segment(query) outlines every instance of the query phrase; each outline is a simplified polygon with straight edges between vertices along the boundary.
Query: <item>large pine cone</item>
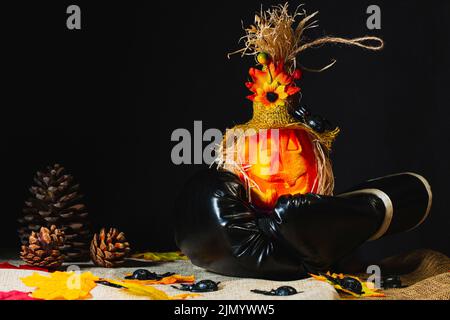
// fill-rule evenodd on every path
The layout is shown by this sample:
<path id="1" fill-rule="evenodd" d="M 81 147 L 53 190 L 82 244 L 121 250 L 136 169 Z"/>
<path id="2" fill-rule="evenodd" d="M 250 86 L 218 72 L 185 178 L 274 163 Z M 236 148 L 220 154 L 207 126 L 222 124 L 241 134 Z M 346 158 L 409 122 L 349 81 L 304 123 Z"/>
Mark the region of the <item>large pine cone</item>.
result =
<path id="1" fill-rule="evenodd" d="M 61 250 L 66 257 L 66 261 L 71 262 L 89 260 L 89 243 L 92 237 L 92 233 L 90 225 L 87 219 L 87 213 L 85 205 L 81 202 L 82 196 L 79 192 L 79 185 L 74 183 L 71 175 L 65 174 L 63 167 L 56 163 L 53 167 L 47 167 L 47 171 L 37 173 L 34 179 L 35 185 L 30 188 L 32 196 L 25 202 L 25 206 L 23 210 L 23 216 L 18 220 L 21 225 L 18 231 L 22 244 L 26 244 L 31 233 L 39 231 L 41 227 L 49 227 L 54 225 L 65 233 L 65 245 Z"/>
<path id="2" fill-rule="evenodd" d="M 42 227 L 38 233 L 32 232 L 30 236 L 28 245 L 22 245 L 22 250 L 20 254 L 22 260 L 24 260 L 29 265 L 48 268 L 57 268 L 63 263 L 64 257 L 60 250 L 64 243 L 64 234 L 61 230 L 57 229 L 55 225 L 51 225 L 50 229 Z"/>
<path id="3" fill-rule="evenodd" d="M 124 232 L 119 232 L 116 228 L 111 228 L 107 233 L 103 227 L 99 234 L 95 234 L 90 246 L 91 257 L 95 265 L 108 268 L 115 267 L 119 266 L 123 264 L 130 251 L 130 246 L 125 237 Z"/>

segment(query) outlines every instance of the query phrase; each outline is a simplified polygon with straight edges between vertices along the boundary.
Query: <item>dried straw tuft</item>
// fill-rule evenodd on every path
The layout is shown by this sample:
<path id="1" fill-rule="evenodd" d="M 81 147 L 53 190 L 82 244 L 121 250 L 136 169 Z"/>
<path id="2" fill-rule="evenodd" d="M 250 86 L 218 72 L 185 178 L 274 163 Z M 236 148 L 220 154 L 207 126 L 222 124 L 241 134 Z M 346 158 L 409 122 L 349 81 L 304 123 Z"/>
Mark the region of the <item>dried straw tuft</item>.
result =
<path id="1" fill-rule="evenodd" d="M 255 15 L 255 24 L 245 29 L 246 35 L 240 39 L 245 41 L 244 48 L 229 54 L 228 57 L 239 52 L 242 56 L 249 55 L 256 55 L 261 52 L 269 53 L 274 61 L 283 61 L 290 72 L 297 67 L 297 56 L 302 52 L 310 48 L 314 48 L 324 44 L 343 44 L 352 46 L 356 46 L 370 50 L 381 50 L 384 46 L 383 40 L 377 37 L 370 36 L 348 39 L 337 37 L 324 37 L 309 41 L 305 36 L 305 31 L 312 28 L 318 27 L 318 20 L 314 19 L 318 15 L 318 11 L 308 15 L 302 5 L 298 6 L 293 13 L 289 13 L 289 7 L 287 2 L 283 5 L 277 5 L 265 11 L 261 8 L 260 12 Z M 332 66 L 336 62 L 334 61 L 320 70 L 309 70 L 312 71 L 322 71 Z"/>

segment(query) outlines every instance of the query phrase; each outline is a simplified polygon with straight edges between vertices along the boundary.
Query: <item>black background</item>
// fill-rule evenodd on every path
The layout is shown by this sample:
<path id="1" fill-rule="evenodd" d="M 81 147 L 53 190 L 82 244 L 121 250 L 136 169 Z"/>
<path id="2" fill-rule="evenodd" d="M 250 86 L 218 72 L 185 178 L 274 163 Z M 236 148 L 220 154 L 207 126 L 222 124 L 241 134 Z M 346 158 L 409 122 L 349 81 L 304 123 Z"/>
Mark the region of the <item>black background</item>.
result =
<path id="1" fill-rule="evenodd" d="M 98 1 L 82 2 L 42 1 L 11 5 L 2 4 L 2 74 L 1 177 L 2 193 L 0 229 L 0 247 L 18 247 L 15 219 L 20 213 L 35 171 L 55 162 L 61 162 L 80 182 L 95 226 L 116 226 L 124 231 L 135 249 L 174 250 L 172 210 L 174 198 L 187 178 L 203 165 L 173 165 L 170 156 L 172 147 L 171 134 L 176 128 L 186 128 L 193 133 L 193 120 L 203 120 L 203 128 L 225 128 L 247 121 L 251 115 L 251 103 L 244 98 L 248 93 L 243 84 L 253 60 L 236 56 L 228 61 L 226 54 L 240 47 L 237 41 L 243 34 L 241 23 L 250 24 L 262 1 L 147 1 L 143 3 Z M 333 156 L 337 193 L 365 179 L 403 171 L 414 171 L 428 178 L 435 194 L 430 218 L 417 230 L 366 244 L 361 249 L 362 255 L 377 258 L 417 248 L 430 248 L 450 254 L 449 222 L 449 111 L 450 3 L 446 1 L 316 1 L 305 1 L 308 12 L 319 10 L 320 27 L 310 33 L 312 38 L 326 34 L 353 37 L 369 34 L 381 36 L 386 42 L 385 51 L 376 53 L 349 47 L 325 47 L 309 52 L 300 58 L 303 65 L 317 68 L 335 58 L 339 61 L 332 69 L 319 74 L 306 73 L 300 83 L 303 93 L 303 104 L 339 125 L 342 131 L 334 146 Z M 369 4 L 379 4 L 382 12 L 382 30 L 368 31 L 366 9 Z M 82 30 L 66 29 L 66 7 L 78 3 L 82 12 Z M 292 8 L 301 2 L 291 1 Z M 279 2 L 263 1 L 265 5 Z"/>

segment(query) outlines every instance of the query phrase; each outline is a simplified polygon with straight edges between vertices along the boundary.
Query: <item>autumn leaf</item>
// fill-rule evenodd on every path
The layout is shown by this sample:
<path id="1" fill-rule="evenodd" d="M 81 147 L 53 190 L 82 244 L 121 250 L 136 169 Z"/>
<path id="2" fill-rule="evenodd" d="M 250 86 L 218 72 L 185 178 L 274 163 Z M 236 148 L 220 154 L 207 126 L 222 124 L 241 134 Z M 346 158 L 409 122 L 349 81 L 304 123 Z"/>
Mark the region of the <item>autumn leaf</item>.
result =
<path id="1" fill-rule="evenodd" d="M 41 275 L 37 273 L 34 273 L 30 276 L 22 278 L 21 279 L 24 284 L 30 287 L 36 287 L 32 294 L 32 297 L 47 300 L 72 300 L 85 299 L 90 297 L 90 292 L 96 285 L 97 277 L 88 272 L 80 274 L 73 272 L 61 272 L 57 271 L 46 276 Z"/>
<path id="2" fill-rule="evenodd" d="M 188 260 L 188 257 L 181 252 L 164 252 L 166 253 L 158 252 L 144 252 L 140 253 L 137 253 L 132 255 L 131 257 L 137 259 L 141 259 L 149 261 L 160 262 L 172 262 L 178 260 Z"/>
<path id="3" fill-rule="evenodd" d="M 349 294 L 355 297 L 385 297 L 385 293 L 378 292 L 377 293 L 378 289 L 374 288 L 372 284 L 361 280 L 357 277 L 352 275 L 348 275 L 338 274 L 328 272 L 323 275 L 319 275 L 309 274 L 315 279 L 321 281 L 327 282 L 333 285 L 336 290 Z M 361 291 L 360 293 L 350 290 L 344 286 L 343 287 L 341 280 L 345 278 L 352 278 L 360 283 L 361 287 Z"/>
<path id="4" fill-rule="evenodd" d="M 7 262 L 2 262 L 4 263 L 0 263 L 0 269 L 16 269 L 31 270 L 48 272 L 48 270 L 47 269 L 33 266 L 25 265 L 18 265 L 20 266 L 13 265 Z"/>
<path id="5" fill-rule="evenodd" d="M 153 300 L 170 300 L 170 297 L 164 292 L 151 286 L 142 285 L 142 284 L 131 283 L 127 283 L 123 281 L 119 281 L 106 279 L 102 279 L 110 283 L 123 287 L 124 291 L 129 293 L 142 296 L 146 296 Z"/>
<path id="6" fill-rule="evenodd" d="M 140 280 L 130 279 L 122 280 L 123 282 L 128 283 L 132 283 L 145 285 L 160 284 L 165 284 L 186 283 L 192 283 L 195 281 L 195 277 L 192 275 L 188 276 L 184 276 L 177 274 L 166 277 L 165 277 L 159 280 Z"/>
<path id="7" fill-rule="evenodd" d="M 14 290 L 10 291 L 6 291 L 0 292 L 0 300 L 40 300 L 29 296 L 30 292 L 25 292 Z"/>
<path id="8" fill-rule="evenodd" d="M 178 294 L 170 297 L 170 300 L 184 300 L 190 298 L 194 298 L 200 296 L 201 296 L 201 294 L 195 293 L 181 293 L 183 294 Z"/>
<path id="9" fill-rule="evenodd" d="M 145 285 L 141 283 L 137 283 L 126 281 L 121 281 L 106 279 L 101 280 L 109 283 L 123 288 L 120 289 L 130 294 L 142 296 L 146 296 L 152 300 L 184 300 L 188 298 L 200 296 L 200 294 L 192 293 L 185 293 L 179 294 L 172 296 L 167 295 L 164 291 L 158 289 L 150 285 Z"/>

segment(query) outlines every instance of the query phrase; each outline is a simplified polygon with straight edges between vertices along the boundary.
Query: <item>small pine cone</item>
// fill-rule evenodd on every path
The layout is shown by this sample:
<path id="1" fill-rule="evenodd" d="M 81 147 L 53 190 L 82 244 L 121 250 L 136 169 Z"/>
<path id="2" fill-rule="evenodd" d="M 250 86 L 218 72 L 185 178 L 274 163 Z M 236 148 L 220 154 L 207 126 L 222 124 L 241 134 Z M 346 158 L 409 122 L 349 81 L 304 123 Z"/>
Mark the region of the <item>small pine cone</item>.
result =
<path id="1" fill-rule="evenodd" d="M 104 228 L 102 228 L 99 234 L 95 234 L 91 243 L 90 249 L 91 257 L 95 265 L 110 268 L 119 266 L 124 263 L 125 259 L 128 255 L 130 251 L 130 246 L 125 237 L 124 233 L 119 231 L 114 228 L 110 228 L 107 234 Z"/>
<path id="2" fill-rule="evenodd" d="M 56 228 L 53 224 L 50 228 L 41 227 L 39 232 L 37 233 L 33 231 L 29 237 L 28 245 L 22 245 L 22 250 L 20 254 L 21 259 L 29 265 L 48 268 L 56 268 L 62 265 L 64 257 L 60 249 L 64 246 L 64 232 Z"/>

